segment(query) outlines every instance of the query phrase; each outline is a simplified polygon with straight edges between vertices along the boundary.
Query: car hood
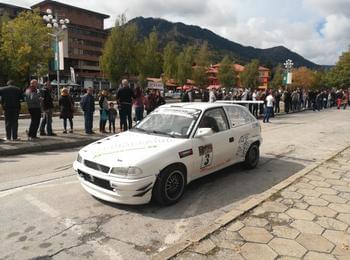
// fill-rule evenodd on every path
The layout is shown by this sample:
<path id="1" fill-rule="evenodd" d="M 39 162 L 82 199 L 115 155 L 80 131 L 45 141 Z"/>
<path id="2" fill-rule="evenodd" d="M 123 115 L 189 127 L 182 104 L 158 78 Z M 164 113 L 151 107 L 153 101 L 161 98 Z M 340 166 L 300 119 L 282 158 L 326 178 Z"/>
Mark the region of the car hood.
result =
<path id="1" fill-rule="evenodd" d="M 137 166 L 137 164 L 163 153 L 164 151 L 169 150 L 188 141 L 188 139 L 173 138 L 169 137 L 128 131 L 123 133 L 108 137 L 95 142 L 81 149 L 80 154 L 85 160 L 90 160 L 97 163 L 111 167 L 120 166 Z"/>

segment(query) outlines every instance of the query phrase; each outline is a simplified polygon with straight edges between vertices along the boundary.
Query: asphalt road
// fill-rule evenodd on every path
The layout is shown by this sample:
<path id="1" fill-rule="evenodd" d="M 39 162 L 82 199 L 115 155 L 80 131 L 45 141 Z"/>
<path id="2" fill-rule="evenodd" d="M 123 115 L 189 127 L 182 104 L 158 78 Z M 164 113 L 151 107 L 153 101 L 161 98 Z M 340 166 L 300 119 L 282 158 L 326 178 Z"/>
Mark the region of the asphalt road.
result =
<path id="1" fill-rule="evenodd" d="M 55 259 L 79 259 L 83 258 L 100 259 L 144 259 L 166 246 L 193 232 L 199 227 L 207 224 L 236 205 L 265 190 L 294 174 L 308 165 L 328 157 L 333 153 L 350 142 L 350 110 L 330 110 L 319 112 L 306 112 L 273 118 L 271 124 L 264 124 L 262 132 L 264 140 L 261 150 L 262 159 L 257 169 L 249 171 L 244 170 L 240 165 L 233 166 L 196 181 L 188 186 L 186 194 L 179 203 L 170 207 L 161 207 L 153 204 L 141 206 L 126 206 L 106 203 L 93 198 L 82 189 L 75 176 L 71 166 L 77 154 L 77 150 L 59 151 L 46 153 L 0 158 L 0 259 L 25 259 L 51 256 Z"/>

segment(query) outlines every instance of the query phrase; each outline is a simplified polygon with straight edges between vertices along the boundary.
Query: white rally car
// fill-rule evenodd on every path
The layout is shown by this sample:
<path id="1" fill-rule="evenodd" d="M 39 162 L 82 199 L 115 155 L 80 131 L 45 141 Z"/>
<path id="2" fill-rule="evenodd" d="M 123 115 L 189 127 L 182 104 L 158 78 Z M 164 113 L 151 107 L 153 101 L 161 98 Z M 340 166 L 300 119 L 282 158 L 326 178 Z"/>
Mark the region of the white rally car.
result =
<path id="1" fill-rule="evenodd" d="M 167 205 L 177 202 L 183 194 L 187 183 L 238 162 L 243 162 L 249 168 L 254 168 L 259 162 L 259 147 L 262 141 L 260 124 L 244 106 L 220 103 L 178 103 L 161 106 L 148 116 L 131 130 L 95 142 L 81 149 L 73 166 L 84 189 L 95 197 L 108 201 L 125 204 L 144 204 L 149 202 L 152 198 L 160 204 Z"/>

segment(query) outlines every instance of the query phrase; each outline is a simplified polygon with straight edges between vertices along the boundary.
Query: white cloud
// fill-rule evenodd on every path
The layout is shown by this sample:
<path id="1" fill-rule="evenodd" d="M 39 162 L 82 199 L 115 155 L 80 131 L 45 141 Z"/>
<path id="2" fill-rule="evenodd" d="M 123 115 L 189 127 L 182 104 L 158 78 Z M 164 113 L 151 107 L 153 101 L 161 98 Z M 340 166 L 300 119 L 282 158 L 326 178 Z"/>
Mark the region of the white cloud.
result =
<path id="1" fill-rule="evenodd" d="M 265 48 L 282 45 L 317 63 L 324 64 L 334 64 L 337 60 L 340 53 L 348 48 L 350 41 L 350 0 L 257 0 L 179 0 L 169 0 L 165 1 L 159 0 L 106 0 L 102 1 L 92 0 L 79 1 L 75 0 L 60 0 L 61 2 L 89 9 L 108 14 L 112 17 L 106 24 L 112 26 L 117 15 L 126 12 L 129 19 L 139 16 L 164 18 L 170 21 L 187 23 L 210 29 L 216 33 L 229 39 L 242 44 L 261 48 Z M 29 6 L 39 1 L 33 0 L 15 0 L 8 3 Z"/>

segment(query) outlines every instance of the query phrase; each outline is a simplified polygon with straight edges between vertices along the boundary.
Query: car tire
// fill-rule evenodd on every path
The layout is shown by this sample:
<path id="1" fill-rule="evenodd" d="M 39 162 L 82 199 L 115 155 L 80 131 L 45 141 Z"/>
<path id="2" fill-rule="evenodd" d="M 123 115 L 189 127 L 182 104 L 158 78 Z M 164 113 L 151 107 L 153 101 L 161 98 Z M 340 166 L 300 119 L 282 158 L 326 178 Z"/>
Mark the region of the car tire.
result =
<path id="1" fill-rule="evenodd" d="M 153 190 L 153 194 L 152 199 L 157 203 L 166 206 L 171 205 L 179 201 L 183 195 L 185 190 L 186 184 L 186 176 L 184 167 L 178 166 L 179 165 L 174 165 L 165 168 L 158 176 L 155 184 Z"/>
<path id="2" fill-rule="evenodd" d="M 247 169 L 252 169 L 256 168 L 257 165 L 259 161 L 260 156 L 259 145 L 256 143 L 255 143 L 251 145 L 246 154 L 244 164 Z"/>

